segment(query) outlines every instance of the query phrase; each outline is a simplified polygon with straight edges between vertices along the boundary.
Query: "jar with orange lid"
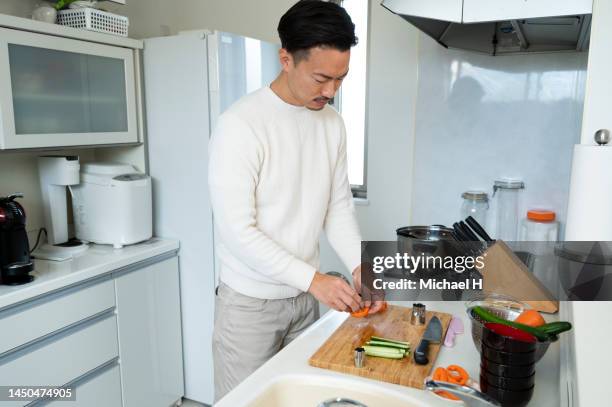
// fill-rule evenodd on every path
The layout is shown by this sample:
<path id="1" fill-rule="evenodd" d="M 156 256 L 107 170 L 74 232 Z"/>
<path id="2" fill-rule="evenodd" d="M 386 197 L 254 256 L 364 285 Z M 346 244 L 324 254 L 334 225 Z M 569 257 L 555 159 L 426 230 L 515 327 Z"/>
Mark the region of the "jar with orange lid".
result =
<path id="1" fill-rule="evenodd" d="M 534 242 L 539 241 L 549 241 L 553 242 L 558 241 L 559 224 L 556 220 L 556 215 L 553 211 L 541 209 L 532 209 L 527 211 L 527 217 L 523 220 L 521 230 L 521 240 Z"/>

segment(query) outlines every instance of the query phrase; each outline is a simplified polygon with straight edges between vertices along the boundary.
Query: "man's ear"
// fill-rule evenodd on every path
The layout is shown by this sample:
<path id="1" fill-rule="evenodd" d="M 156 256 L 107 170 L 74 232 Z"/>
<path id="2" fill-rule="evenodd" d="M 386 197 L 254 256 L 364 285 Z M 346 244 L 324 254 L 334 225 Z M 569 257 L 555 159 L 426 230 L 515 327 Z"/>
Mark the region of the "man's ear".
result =
<path id="1" fill-rule="evenodd" d="M 288 52 L 285 48 L 281 48 L 280 50 L 279 48 L 279 59 L 283 72 L 287 72 L 293 67 L 293 63 L 294 63 L 292 54 Z"/>

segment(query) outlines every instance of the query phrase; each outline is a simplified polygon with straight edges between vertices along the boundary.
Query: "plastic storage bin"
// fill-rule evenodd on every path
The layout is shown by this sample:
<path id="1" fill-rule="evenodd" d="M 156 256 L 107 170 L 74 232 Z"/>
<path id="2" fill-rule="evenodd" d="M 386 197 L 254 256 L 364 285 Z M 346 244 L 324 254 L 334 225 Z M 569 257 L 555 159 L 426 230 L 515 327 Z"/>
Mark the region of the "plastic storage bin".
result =
<path id="1" fill-rule="evenodd" d="M 57 24 L 103 33 L 127 37 L 128 33 L 129 20 L 128 17 L 118 15 L 91 8 L 78 8 L 59 11 L 57 18 Z"/>

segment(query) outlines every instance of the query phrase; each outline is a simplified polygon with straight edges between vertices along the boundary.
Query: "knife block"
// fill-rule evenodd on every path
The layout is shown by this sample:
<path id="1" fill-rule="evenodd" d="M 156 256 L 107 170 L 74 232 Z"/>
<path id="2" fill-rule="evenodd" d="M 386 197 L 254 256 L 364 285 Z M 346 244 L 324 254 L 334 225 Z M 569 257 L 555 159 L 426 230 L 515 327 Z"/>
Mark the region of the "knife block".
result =
<path id="1" fill-rule="evenodd" d="M 554 296 L 532 273 L 518 257 L 514 253 L 508 245 L 500 240 L 499 239 L 484 252 L 484 268 L 480 271 L 483 276 L 483 287 L 484 291 L 507 295 L 517 299 L 528 304 L 535 310 L 547 313 L 556 313 L 559 308 L 559 302 Z"/>

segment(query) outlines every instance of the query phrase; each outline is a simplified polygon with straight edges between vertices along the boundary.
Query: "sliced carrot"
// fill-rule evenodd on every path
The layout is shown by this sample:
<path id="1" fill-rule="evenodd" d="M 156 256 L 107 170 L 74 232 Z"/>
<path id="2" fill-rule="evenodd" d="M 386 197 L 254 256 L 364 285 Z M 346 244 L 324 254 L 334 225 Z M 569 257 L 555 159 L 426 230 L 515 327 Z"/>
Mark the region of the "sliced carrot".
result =
<path id="1" fill-rule="evenodd" d="M 455 365 L 450 365 L 446 368 L 440 367 L 436 368 L 433 374 L 433 380 L 451 383 L 460 385 L 464 385 L 468 382 L 469 377 L 468 373 L 464 369 L 459 366 Z M 446 391 L 441 390 L 434 392 L 440 396 L 452 400 L 461 400 L 458 397 Z"/>
<path id="2" fill-rule="evenodd" d="M 355 312 L 351 312 L 351 316 L 358 318 L 366 317 L 369 313 L 369 307 L 365 307 Z"/>
<path id="3" fill-rule="evenodd" d="M 519 323 L 533 327 L 538 327 L 544 325 L 546 322 L 542 316 L 539 312 L 535 310 L 530 309 L 522 312 L 513 322 Z"/>
<path id="4" fill-rule="evenodd" d="M 379 311 L 379 312 L 383 312 L 386 311 L 387 307 L 387 302 L 385 301 L 383 301 L 381 308 Z"/>
<path id="5" fill-rule="evenodd" d="M 461 399 L 460 398 L 446 391 L 436 391 L 436 394 L 440 396 L 448 399 L 457 401 Z"/>
<path id="6" fill-rule="evenodd" d="M 469 378 L 469 376 L 465 369 L 457 365 L 449 365 L 446 369 L 448 373 L 449 382 L 457 384 L 462 386 L 466 384 Z"/>
<path id="7" fill-rule="evenodd" d="M 448 382 L 448 373 L 446 369 L 442 367 L 439 367 L 435 369 L 433 376 L 433 380 L 438 381 Z"/>

